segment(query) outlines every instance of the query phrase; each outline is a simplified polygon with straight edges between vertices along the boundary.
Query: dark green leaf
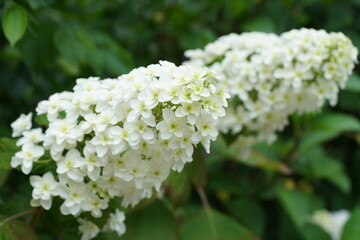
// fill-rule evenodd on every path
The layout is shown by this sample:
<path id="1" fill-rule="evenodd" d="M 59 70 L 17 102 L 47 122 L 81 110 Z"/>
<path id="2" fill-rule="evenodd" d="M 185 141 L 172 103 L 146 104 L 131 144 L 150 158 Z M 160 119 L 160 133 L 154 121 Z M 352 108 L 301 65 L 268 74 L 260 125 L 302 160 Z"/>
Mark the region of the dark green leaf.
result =
<path id="1" fill-rule="evenodd" d="M 251 230 L 259 236 L 263 236 L 263 232 L 265 227 L 265 217 L 264 212 L 262 208 L 255 200 L 247 199 L 242 199 L 241 198 L 237 199 L 231 200 L 225 204 L 230 213 L 234 216 L 245 226 Z"/>
<path id="2" fill-rule="evenodd" d="M 324 130 L 320 130 L 318 131 L 308 132 L 302 139 L 299 146 L 299 152 L 304 152 L 308 149 L 318 144 L 323 142 L 328 141 L 336 137 L 340 134 L 338 131 Z"/>
<path id="3" fill-rule="evenodd" d="M 360 121 L 353 116 L 340 113 L 327 113 L 320 116 L 313 120 L 302 139 L 299 147 L 299 151 L 302 152 L 317 144 L 321 143 L 325 141 L 328 141 L 336 137 L 342 133 L 340 132 L 349 131 L 360 131 Z"/>
<path id="4" fill-rule="evenodd" d="M 281 204 L 290 217 L 297 228 L 298 230 L 302 229 L 303 226 L 307 220 L 308 217 L 310 213 L 310 205 L 309 201 L 308 196 L 301 192 L 292 190 L 280 189 L 277 192 L 279 200 Z"/>
<path id="5" fill-rule="evenodd" d="M 16 152 L 20 150 L 20 149 L 21 148 L 16 146 L 16 141 L 15 139 L 5 138 L 0 138 L 0 169 L 11 169 L 11 164 L 10 166 L 11 160 L 11 159 L 15 154 Z"/>
<path id="6" fill-rule="evenodd" d="M 187 202 L 189 199 L 191 191 L 191 181 L 189 173 L 190 172 L 186 170 L 188 166 L 185 166 L 184 172 L 180 173 L 172 171 L 168 179 L 169 187 L 169 196 L 172 203 L 176 206 L 181 205 Z"/>
<path id="7" fill-rule="evenodd" d="M 125 235 L 120 239 L 129 240 L 142 240 L 146 239 L 159 240 L 176 240 L 176 225 L 175 220 L 170 211 L 166 208 L 162 202 L 158 201 L 153 204 L 147 207 L 137 211 L 132 212 L 127 215 L 126 223 L 127 231 Z"/>
<path id="8" fill-rule="evenodd" d="M 195 151 L 194 154 L 193 158 L 193 162 L 189 164 L 191 169 L 191 179 L 193 184 L 198 187 L 205 187 L 207 180 L 207 171 L 204 159 L 203 155 L 202 157 L 203 152 L 201 151 Z"/>
<path id="9" fill-rule="evenodd" d="M 272 19 L 265 17 L 261 16 L 261 17 L 256 18 L 245 23 L 244 26 L 244 30 L 247 31 L 255 31 L 266 32 L 271 33 L 269 32 L 274 32 L 275 28 L 275 26 L 272 20 Z"/>
<path id="10" fill-rule="evenodd" d="M 332 240 L 328 233 L 323 230 L 322 228 L 317 225 L 309 223 L 306 223 L 303 229 L 303 235 L 304 235 L 306 240 Z"/>
<path id="11" fill-rule="evenodd" d="M 325 179 L 329 181 L 339 188 L 342 192 L 347 193 L 350 191 L 351 185 L 349 178 L 344 170 L 343 166 L 340 162 L 333 158 L 329 157 L 323 149 L 319 147 L 315 147 L 308 150 L 300 156 L 303 162 L 304 168 L 300 169 L 303 174 L 311 178 L 321 178 Z"/>
<path id="12" fill-rule="evenodd" d="M 360 235 L 360 207 L 357 207 L 352 213 L 350 218 L 345 225 L 342 232 L 341 240 L 358 240 Z"/>
<path id="13" fill-rule="evenodd" d="M 1 169 L 0 170 L 0 189 L 1 187 L 6 181 L 8 177 L 10 172 L 9 170 Z"/>
<path id="14" fill-rule="evenodd" d="M 54 43 L 61 56 L 59 60 L 60 65 L 64 68 L 64 70 L 70 74 L 74 74 L 74 75 L 78 74 L 81 62 L 86 58 L 86 48 L 79 41 L 76 36 L 75 32 L 70 28 L 60 28 L 55 32 L 54 39 Z"/>
<path id="15" fill-rule="evenodd" d="M 353 73 L 349 78 L 348 82 L 347 80 L 346 89 L 345 87 L 346 90 L 359 93 L 360 91 L 360 77 L 357 73 Z"/>
<path id="16" fill-rule="evenodd" d="M 313 123 L 310 128 L 310 130 L 319 130 L 344 131 L 360 131 L 360 122 L 356 117 L 349 115 L 341 113 L 326 113 L 328 114 L 323 114 L 316 119 Z"/>
<path id="17" fill-rule="evenodd" d="M 235 240 L 239 239 L 244 240 L 258 240 L 259 238 L 253 233 L 249 230 L 233 219 L 223 214 L 209 208 L 208 211 L 202 210 L 195 215 L 187 218 L 183 223 L 180 228 L 180 238 L 183 240 Z"/>

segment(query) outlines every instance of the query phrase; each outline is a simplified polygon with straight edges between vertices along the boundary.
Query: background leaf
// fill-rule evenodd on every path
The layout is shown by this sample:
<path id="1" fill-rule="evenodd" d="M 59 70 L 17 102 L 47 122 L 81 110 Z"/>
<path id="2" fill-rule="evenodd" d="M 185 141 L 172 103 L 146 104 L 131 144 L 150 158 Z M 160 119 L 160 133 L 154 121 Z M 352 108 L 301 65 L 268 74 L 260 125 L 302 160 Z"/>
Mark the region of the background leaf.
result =
<path id="1" fill-rule="evenodd" d="M 360 208 L 358 207 L 356 208 L 355 208 L 351 215 L 350 219 L 348 220 L 343 229 L 341 237 L 341 240 L 356 240 L 359 238 L 360 234 Z"/>
<path id="2" fill-rule="evenodd" d="M 310 203 L 309 199 L 307 195 L 298 191 L 293 190 L 279 189 L 277 192 L 280 202 L 285 210 L 288 214 L 299 231 L 300 231 L 306 222 L 308 217 L 310 214 L 311 210 Z"/>
<path id="3" fill-rule="evenodd" d="M 36 240 L 37 238 L 34 232 L 28 225 L 23 222 L 19 220 L 11 220 L 0 227 L 0 239 L 3 240 L 25 240 L 23 239 L 30 240 Z M 0 215 L 0 222 L 7 218 L 3 215 Z"/>
<path id="4" fill-rule="evenodd" d="M 181 226 L 180 231 L 180 235 L 181 239 L 186 240 L 233 240 L 237 239 L 248 240 L 254 240 L 259 239 L 256 235 L 237 222 L 231 218 L 214 210 L 209 209 L 210 217 L 208 218 L 207 212 L 203 210 L 186 219 Z"/>
<path id="5" fill-rule="evenodd" d="M 126 221 L 127 230 L 126 234 L 121 239 L 128 240 L 141 240 L 145 239 L 162 240 L 162 239 L 175 240 L 176 238 L 176 227 L 175 220 L 170 211 L 166 208 L 162 202 L 156 200 L 156 202 L 147 207 L 137 211 L 132 212 L 129 214 L 127 214 Z"/>
<path id="6" fill-rule="evenodd" d="M 16 152 L 20 150 L 20 147 L 17 147 L 16 144 L 17 139 L 4 138 L 0 138 L 0 169 L 11 169 L 10 163 L 11 161 L 12 156 L 14 156 Z"/>
<path id="7" fill-rule="evenodd" d="M 345 87 L 346 90 L 359 93 L 360 91 L 360 77 L 357 73 L 353 73 L 349 78 L 348 82 L 347 80 L 346 89 Z"/>
<path id="8" fill-rule="evenodd" d="M 332 240 L 328 233 L 323 230 L 322 228 L 317 225 L 309 223 L 306 223 L 303 229 L 303 235 L 304 235 L 306 240 Z"/>
<path id="9" fill-rule="evenodd" d="M 25 33 L 27 27 L 28 21 L 27 14 L 25 10 L 22 6 L 18 5 L 15 5 L 5 9 L 2 20 L 2 28 L 6 37 L 12 46 L 14 46 L 22 37 Z"/>
<path id="10" fill-rule="evenodd" d="M 258 204 L 255 200 L 242 198 L 234 199 L 227 202 L 226 206 L 229 212 L 230 212 L 245 226 L 255 233 L 262 238 L 265 227 L 265 215 L 263 210 L 260 204 Z"/>

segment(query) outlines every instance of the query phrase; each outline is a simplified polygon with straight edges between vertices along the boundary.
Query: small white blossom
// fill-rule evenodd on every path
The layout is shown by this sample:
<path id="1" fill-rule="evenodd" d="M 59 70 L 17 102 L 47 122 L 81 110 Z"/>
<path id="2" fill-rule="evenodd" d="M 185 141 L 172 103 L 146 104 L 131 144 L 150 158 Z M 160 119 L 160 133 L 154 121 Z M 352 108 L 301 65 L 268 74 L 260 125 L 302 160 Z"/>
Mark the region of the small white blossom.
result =
<path id="1" fill-rule="evenodd" d="M 100 230 L 97 225 L 96 226 L 93 222 L 80 218 L 78 220 L 79 224 L 80 224 L 78 229 L 81 234 L 81 240 L 88 240 L 92 239 L 96 237 L 100 231 Z"/>
<path id="2" fill-rule="evenodd" d="M 125 219 L 125 214 L 117 209 L 116 209 L 115 213 L 110 213 L 109 219 L 108 220 L 104 228 L 104 231 L 115 231 L 119 237 L 123 235 L 126 231 L 126 227 L 124 223 Z"/>
<path id="3" fill-rule="evenodd" d="M 31 205 L 34 207 L 38 206 L 42 206 L 46 210 L 50 209 L 52 202 L 52 197 L 58 195 L 57 187 L 58 183 L 56 182 L 52 173 L 48 172 L 41 177 L 39 176 L 30 176 L 30 182 L 33 188 Z"/>
<path id="4" fill-rule="evenodd" d="M 38 146 L 31 144 L 25 144 L 22 146 L 22 150 L 18 152 L 12 157 L 11 162 L 11 166 L 14 168 L 20 165 L 21 165 L 21 169 L 23 173 L 28 174 L 29 174 L 32 169 L 33 165 L 33 161 L 34 162 L 40 159 L 40 158 L 44 153 L 44 148 L 40 146 Z"/>
<path id="5" fill-rule="evenodd" d="M 44 141 L 45 136 L 42 132 L 41 128 L 35 128 L 37 129 L 28 130 L 30 131 L 25 131 L 22 133 L 23 137 L 18 140 L 16 144 L 18 146 L 20 146 L 29 143 L 35 144 L 40 142 Z"/>
<path id="6" fill-rule="evenodd" d="M 19 118 L 11 124 L 11 127 L 13 131 L 12 133 L 12 137 L 17 137 L 21 136 L 24 131 L 31 129 L 32 125 L 31 121 L 32 115 L 32 113 L 30 113 L 26 115 L 25 114 L 21 114 Z"/>

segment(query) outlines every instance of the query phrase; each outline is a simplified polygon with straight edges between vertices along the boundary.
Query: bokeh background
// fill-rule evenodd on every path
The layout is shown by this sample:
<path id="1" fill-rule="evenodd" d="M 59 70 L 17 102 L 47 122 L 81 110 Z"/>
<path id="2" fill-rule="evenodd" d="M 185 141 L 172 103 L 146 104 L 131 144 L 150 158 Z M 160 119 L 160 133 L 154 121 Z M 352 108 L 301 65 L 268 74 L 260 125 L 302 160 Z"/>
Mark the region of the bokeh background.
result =
<path id="1" fill-rule="evenodd" d="M 102 78 L 113 77 L 129 72 L 133 68 L 167 60 L 179 65 L 185 60 L 183 54 L 185 50 L 203 47 L 220 36 L 234 32 L 260 31 L 280 34 L 291 29 L 304 27 L 344 32 L 360 49 L 360 1 L 356 0 L 205 0 L 200 1 L 182 0 L 117 0 L 113 1 L 107 0 L 18 0 L 14 1 L 0 1 L 0 15 L 10 6 L 18 4 L 26 10 L 28 21 L 25 35 L 12 47 L 0 31 L 0 137 L 11 137 L 10 123 L 22 113 L 33 111 L 39 101 L 45 99 L 53 93 L 72 89 L 78 77 L 98 76 Z M 168 203 L 156 202 L 149 206 L 166 212 L 166 221 L 171 222 L 171 226 L 165 225 L 168 230 L 160 229 L 152 232 L 167 232 L 176 229 L 170 234 L 151 239 L 206 239 L 207 225 L 201 221 L 203 216 L 187 221 L 187 217 L 202 205 L 196 190 L 199 186 L 204 189 L 211 206 L 219 213 L 254 233 L 254 239 L 330 239 L 319 229 L 312 225 L 304 225 L 308 216 L 313 210 L 324 208 L 331 210 L 346 209 L 353 212 L 353 223 L 360 223 L 360 210 L 356 207 L 360 197 L 360 125 L 358 120 L 360 115 L 360 80 L 357 67 L 345 90 L 340 92 L 338 105 L 333 108 L 325 106 L 321 114 L 302 116 L 293 116 L 290 123 L 274 146 L 259 145 L 254 148 L 262 153 L 261 159 L 255 159 L 253 163 L 243 162 L 230 155 L 224 142 L 218 142 L 213 148 L 213 154 L 205 158 L 204 168 L 198 166 L 188 167 L 184 174 L 171 176 L 166 194 Z M 27 177 L 13 170 L 0 170 L 0 213 L 8 216 L 30 208 L 28 203 L 31 196 Z M 78 239 L 75 229 L 68 230 L 62 225 L 64 232 L 46 227 L 47 214 L 43 214 L 43 222 L 35 229 L 40 239 Z M 148 214 L 162 215 L 151 208 L 143 208 L 129 219 L 129 230 L 139 222 L 152 222 Z M 157 227 L 149 224 L 150 233 L 138 226 L 123 239 L 150 239 L 137 237 L 137 232 L 145 231 L 146 236 L 155 236 L 150 230 Z M 225 234 L 217 239 L 239 239 Z M 297 146 L 305 144 L 305 150 L 299 152 Z M 200 228 L 198 237 L 190 234 Z M 353 233 L 348 239 L 358 239 Z M 0 149 L 0 157 L 6 153 Z M 158 225 L 164 224 L 160 218 Z"/>

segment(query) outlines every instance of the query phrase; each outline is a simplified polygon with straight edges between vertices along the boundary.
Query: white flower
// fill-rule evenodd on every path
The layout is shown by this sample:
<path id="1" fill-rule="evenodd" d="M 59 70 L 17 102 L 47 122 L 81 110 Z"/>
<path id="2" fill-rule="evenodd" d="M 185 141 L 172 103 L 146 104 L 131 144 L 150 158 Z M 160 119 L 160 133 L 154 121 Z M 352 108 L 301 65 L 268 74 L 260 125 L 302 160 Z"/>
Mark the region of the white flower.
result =
<path id="1" fill-rule="evenodd" d="M 78 127 L 76 122 L 71 119 L 70 120 L 66 119 L 57 119 L 52 122 L 50 122 L 49 127 L 46 131 L 46 138 L 54 137 L 54 139 L 57 145 L 59 145 L 63 143 L 70 143 L 68 144 L 75 143 L 82 138 L 82 134 L 80 128 Z"/>
<path id="2" fill-rule="evenodd" d="M 13 131 L 12 133 L 12 137 L 17 137 L 21 136 L 24 131 L 31 129 L 32 125 L 31 121 L 32 115 L 31 111 L 29 114 L 25 115 L 26 114 L 21 114 L 19 118 L 11 124 L 11 127 Z"/>
<path id="3" fill-rule="evenodd" d="M 161 61 L 160 64 L 154 64 L 147 67 L 141 67 L 117 78 L 101 80 L 97 78 L 78 79 L 73 91 L 55 94 L 38 105 L 37 114 L 47 114 L 49 124 L 43 135 L 40 129 L 22 129 L 24 136 L 17 141 L 23 147 L 13 158 L 11 166 L 15 167 L 21 164 L 24 172 L 29 174 L 33 162 L 38 160 L 44 153 L 49 154 L 56 168 L 56 191 L 52 192 L 50 173 L 46 173 L 42 178 L 35 176 L 31 180 L 34 187 L 32 205 L 50 208 L 52 196 L 59 196 L 63 201 L 60 207 L 61 214 L 66 215 L 70 214 L 76 217 L 87 211 L 94 218 L 101 217 L 113 198 L 120 198 L 122 207 L 134 206 L 144 199 L 153 196 L 155 191 L 160 191 L 162 184 L 172 170 L 181 171 L 187 162 L 191 162 L 195 144 L 201 142 L 208 152 L 210 143 L 217 135 L 216 125 L 218 117 L 223 116 L 227 96 L 222 89 L 218 91 L 216 76 L 207 69 L 196 69 L 184 66 L 178 67 L 169 62 Z M 111 215 L 106 227 L 122 235 L 125 231 L 124 214 L 118 211 Z M 82 239 L 89 239 L 96 236 L 99 231 L 89 220 L 80 220 Z M 201 116 L 208 119 L 198 121 Z M 199 133 L 194 142 L 193 135 Z"/>
<path id="4" fill-rule="evenodd" d="M 38 143 L 44 141 L 45 136 L 42 132 L 41 128 L 35 128 L 37 129 L 28 130 L 30 131 L 25 131 L 22 133 L 23 137 L 18 140 L 16 144 L 18 146 L 25 145 L 23 144 L 31 143 L 33 144 Z"/>
<path id="5" fill-rule="evenodd" d="M 215 122 L 208 116 L 203 116 L 196 121 L 196 127 L 198 131 L 193 135 L 193 141 L 198 142 L 200 141 L 202 137 L 211 137 L 209 138 L 214 139 L 217 137 L 218 133 L 218 132 L 214 125 L 215 125 Z"/>
<path id="6" fill-rule="evenodd" d="M 126 227 L 124 223 L 125 217 L 124 213 L 116 209 L 115 213 L 110 213 L 109 219 L 108 220 L 104 228 L 104 231 L 110 231 L 108 230 L 115 231 L 119 237 L 123 235 L 126 231 Z"/>
<path id="7" fill-rule="evenodd" d="M 106 158 L 100 158 L 96 155 L 96 151 L 95 150 L 91 144 L 86 144 L 83 150 L 84 158 L 85 161 L 83 166 L 82 166 L 86 171 L 88 176 L 92 181 L 96 181 L 99 176 L 101 171 L 101 167 L 105 166 L 107 162 L 106 163 Z"/>
<path id="8" fill-rule="evenodd" d="M 78 169 L 81 169 L 85 164 L 85 160 L 84 158 L 80 156 L 80 152 L 75 149 L 71 149 L 73 150 L 68 151 L 65 157 L 62 158 L 58 161 L 57 166 L 57 170 L 56 170 L 58 174 L 66 174 L 68 178 L 78 182 L 83 181 L 83 173 Z"/>
<path id="9" fill-rule="evenodd" d="M 197 102 L 194 102 L 190 103 L 182 103 L 181 106 L 176 109 L 175 114 L 176 117 L 182 117 L 186 116 L 188 121 L 191 125 L 194 125 L 201 109 L 201 103 Z"/>
<path id="10" fill-rule="evenodd" d="M 58 183 L 56 182 L 52 173 L 48 172 L 41 177 L 39 176 L 30 176 L 30 182 L 33 188 L 32 195 L 33 199 L 31 201 L 31 206 L 35 207 L 37 206 L 41 206 L 46 210 L 50 209 L 52 202 L 52 197 L 58 195 L 57 187 Z"/>
<path id="11" fill-rule="evenodd" d="M 94 126 L 94 130 L 97 132 L 102 132 L 106 130 L 109 125 L 112 125 L 118 122 L 117 116 L 113 110 L 109 108 L 103 111 L 98 115 L 97 116 L 94 121 L 95 125 Z"/>
<path id="12" fill-rule="evenodd" d="M 64 203 L 61 205 L 60 210 L 63 215 L 66 215 L 71 214 L 75 216 L 79 214 L 87 199 L 89 190 L 84 183 L 76 182 L 72 182 L 70 181 L 67 185 L 65 184 L 60 183 L 58 186 L 58 192 L 60 196 L 64 199 L 65 199 Z"/>
<path id="13" fill-rule="evenodd" d="M 163 118 L 164 120 L 157 124 L 156 127 L 160 132 L 160 135 L 161 139 L 169 139 L 174 135 L 177 137 L 182 137 L 186 123 L 185 118 L 177 118 L 172 110 L 167 108 L 163 110 Z"/>
<path id="14" fill-rule="evenodd" d="M 317 210 L 312 215 L 310 221 L 320 226 L 330 235 L 333 240 L 340 240 L 342 231 L 345 224 L 348 220 L 350 216 L 350 212 L 346 210 L 342 210 L 334 212 L 330 212 L 326 210 Z"/>
<path id="15" fill-rule="evenodd" d="M 12 157 L 11 162 L 11 166 L 14 168 L 20 165 L 21 165 L 21 169 L 23 173 L 28 174 L 29 174 L 33 166 L 33 162 L 38 161 L 43 154 L 44 156 L 44 148 L 40 146 L 38 146 L 31 144 L 25 144 L 22 146 L 22 150 L 18 152 Z"/>
<path id="16" fill-rule="evenodd" d="M 102 212 L 100 212 L 108 207 L 108 199 L 100 199 L 97 195 L 93 194 L 89 196 L 88 197 L 85 202 L 83 208 L 86 211 L 90 211 L 92 216 L 96 218 L 100 217 L 102 216 Z"/>
<path id="17" fill-rule="evenodd" d="M 145 118 L 147 118 L 151 117 L 152 113 L 150 108 L 145 104 L 145 102 L 137 100 L 131 100 L 130 103 L 131 110 L 128 114 L 127 117 L 127 121 L 129 122 L 133 122 L 137 120 L 138 120 L 139 116 L 141 116 Z"/>
<path id="18" fill-rule="evenodd" d="M 79 223 L 80 224 L 78 229 L 81 234 L 81 240 L 89 240 L 97 236 L 100 231 L 100 230 L 97 225 L 96 226 L 93 222 L 80 218 L 78 219 L 77 219 Z"/>
<path id="19" fill-rule="evenodd" d="M 181 85 L 173 84 L 169 86 L 166 86 L 169 88 L 165 90 L 167 91 L 161 91 L 158 97 L 158 101 L 161 102 L 165 102 L 170 101 L 175 104 L 176 104 L 180 103 L 179 96 L 182 90 L 182 89 Z"/>
<path id="20" fill-rule="evenodd" d="M 155 141 L 155 135 L 151 128 L 148 127 L 148 124 L 140 120 L 135 122 L 126 123 L 124 127 L 125 128 L 130 132 L 131 138 L 133 141 L 137 142 L 141 139 L 140 138 L 144 140 L 149 143 L 154 143 Z"/>
<path id="21" fill-rule="evenodd" d="M 54 120 L 58 118 L 60 112 L 64 110 L 65 110 L 66 105 L 68 105 L 69 97 L 71 98 L 72 97 L 70 92 L 65 92 L 61 93 L 55 93 L 54 95 L 50 96 L 49 100 L 43 101 L 41 101 L 38 105 L 36 109 L 37 114 L 42 114 L 46 113 L 47 115 L 48 120 Z"/>
<path id="22" fill-rule="evenodd" d="M 183 64 L 188 65 L 194 65 L 202 67 L 208 67 L 219 76 L 219 80 L 231 95 L 230 104 L 226 111 L 226 116 L 220 99 L 224 99 L 224 95 L 219 99 L 214 99 L 214 95 L 202 100 L 202 107 L 211 112 L 214 119 L 223 116 L 219 121 L 218 128 L 223 133 L 239 134 L 248 138 L 256 137 L 255 142 L 264 141 L 271 142 L 276 139 L 276 131 L 282 130 L 287 123 L 288 116 L 294 113 L 300 114 L 319 111 L 324 103 L 328 100 L 332 106 L 336 104 L 338 91 L 345 86 L 348 77 L 357 61 L 357 50 L 352 44 L 350 40 L 341 33 L 327 33 L 323 30 L 305 29 L 287 31 L 280 35 L 253 32 L 240 34 L 233 33 L 222 37 L 200 49 L 186 51 L 184 55 L 191 59 Z M 191 87 L 191 91 L 185 89 L 179 97 L 182 101 L 191 103 L 196 92 L 201 92 L 201 81 Z M 187 114 L 180 108 L 175 112 L 179 116 Z M 277 117 L 270 117 L 276 113 Z"/>

